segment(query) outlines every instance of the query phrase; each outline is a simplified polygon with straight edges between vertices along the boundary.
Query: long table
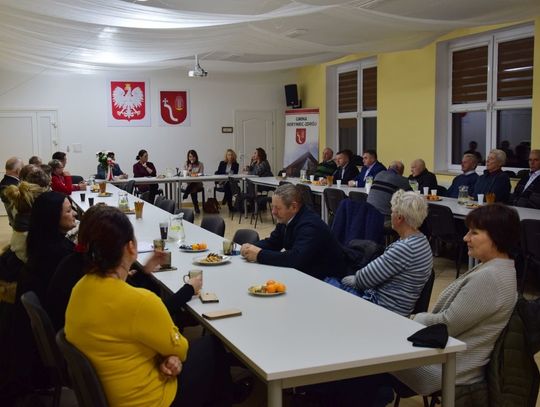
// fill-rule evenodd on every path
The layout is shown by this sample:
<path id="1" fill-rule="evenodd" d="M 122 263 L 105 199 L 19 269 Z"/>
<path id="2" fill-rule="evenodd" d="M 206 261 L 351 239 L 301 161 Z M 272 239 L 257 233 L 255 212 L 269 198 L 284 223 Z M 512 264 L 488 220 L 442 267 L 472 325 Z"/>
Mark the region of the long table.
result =
<path id="1" fill-rule="evenodd" d="M 124 184 L 130 181 L 134 181 L 136 185 L 161 184 L 165 184 L 165 196 L 176 201 L 181 208 L 182 202 L 181 188 L 183 183 L 202 182 L 212 182 L 227 181 L 229 177 L 244 180 L 248 178 L 252 178 L 257 176 L 246 174 L 233 174 L 229 175 L 211 175 L 189 176 L 174 176 L 168 177 L 164 176 L 152 177 L 135 177 L 124 179 L 116 179 L 112 181 L 105 181 L 114 185 L 119 185 Z M 203 191 L 203 202 L 204 200 L 204 189 Z M 98 182 L 104 182 L 99 180 L 98 180 Z"/>
<path id="2" fill-rule="evenodd" d="M 351 191 L 357 191 L 366 192 L 365 188 L 353 187 L 342 185 L 339 187 L 336 185 L 329 186 L 315 185 L 308 183 L 303 184 L 309 186 L 312 192 L 316 195 L 321 196 L 321 217 L 327 222 L 328 217 L 326 208 L 323 197 L 322 199 L 323 191 L 327 188 L 339 188 L 348 196 Z M 442 201 L 427 201 L 430 203 L 441 205 L 449 207 L 456 218 L 465 218 L 472 209 L 468 208 L 464 205 L 459 205 L 456 198 L 442 197 Z M 513 207 L 518 213 L 521 220 L 526 219 L 533 219 L 540 220 L 540 210 L 536 209 L 517 207 Z M 277 187 L 281 179 L 274 177 L 263 177 L 259 178 L 253 178 L 249 180 L 257 185 L 272 186 Z M 303 183 L 299 178 L 289 178 L 284 179 L 294 184 Z"/>
<path id="3" fill-rule="evenodd" d="M 216 266 L 203 266 L 192 264 L 196 254 L 178 251 L 175 242 L 168 242 L 167 246 L 172 254 L 172 263 L 178 270 L 154 273 L 155 278 L 170 292 L 176 292 L 183 284 L 183 276 L 191 269 L 204 269 L 204 291 L 217 293 L 220 302 L 203 304 L 195 297 L 186 306 L 200 322 L 215 335 L 259 377 L 268 384 L 268 407 L 282 406 L 282 389 L 391 371 L 435 363 L 443 363 L 443 401 L 445 406 L 454 406 L 455 370 L 455 353 L 466 349 L 466 344 L 450 337 L 445 349 L 414 348 L 405 338 L 423 327 L 421 324 L 393 313 L 325 283 L 295 269 L 249 263 L 239 256 L 233 256 L 229 263 Z M 144 204 L 143 219 L 136 220 L 133 215 L 129 215 L 139 242 L 149 242 L 159 237 L 159 222 L 169 218 L 169 214 L 152 205 Z M 219 252 L 222 246 L 222 238 L 188 222 L 184 222 L 187 243 L 206 242 L 210 251 Z M 275 297 L 253 297 L 246 292 L 249 286 L 264 283 L 268 278 L 286 283 L 288 293 Z M 238 307 L 243 313 L 238 317 L 210 321 L 203 318 L 202 313 Z M 95 200 L 116 206 L 118 189 L 113 186 L 108 189 L 114 194 L 110 197 Z M 80 192 L 74 192 L 73 199 L 85 210 L 89 201 L 80 202 Z M 142 253 L 138 258 L 142 262 L 150 255 Z M 136 198 L 129 195 L 130 208 Z"/>

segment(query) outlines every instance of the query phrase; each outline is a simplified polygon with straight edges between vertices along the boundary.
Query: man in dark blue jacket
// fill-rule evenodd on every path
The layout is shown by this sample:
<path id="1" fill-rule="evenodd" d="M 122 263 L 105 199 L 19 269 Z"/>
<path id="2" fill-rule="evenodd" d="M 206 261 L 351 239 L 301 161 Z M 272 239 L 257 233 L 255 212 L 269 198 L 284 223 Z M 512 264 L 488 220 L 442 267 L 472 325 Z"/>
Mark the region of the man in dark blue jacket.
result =
<path id="1" fill-rule="evenodd" d="M 479 176 L 475 171 L 478 163 L 477 157 L 473 154 L 468 153 L 463 156 L 461 164 L 462 173 L 454 178 L 450 187 L 447 192 L 447 197 L 458 198 L 459 192 L 459 188 L 462 186 L 467 186 L 469 193 L 471 193 L 477 180 Z"/>
<path id="2" fill-rule="evenodd" d="M 478 194 L 483 194 L 494 193 L 496 202 L 509 203 L 511 186 L 509 177 L 506 173 L 502 171 L 502 167 L 505 163 L 506 159 L 506 155 L 503 150 L 496 149 L 492 149 L 488 155 L 486 162 L 486 169 L 483 174 L 478 179 L 471 194 L 476 201 L 478 198 Z"/>
<path id="3" fill-rule="evenodd" d="M 346 265 L 345 254 L 340 244 L 333 236 L 329 228 L 318 215 L 303 205 L 302 196 L 299 190 L 292 184 L 286 184 L 277 188 L 272 198 L 272 212 L 278 223 L 275 229 L 269 237 L 254 244 L 243 244 L 241 251 L 242 255 L 249 261 L 276 266 L 295 268 L 314 277 L 321 279 L 330 276 L 344 276 L 346 272 Z"/>
<path id="4" fill-rule="evenodd" d="M 347 149 L 337 152 L 336 159 L 338 167 L 335 171 L 333 175 L 333 183 L 337 183 L 339 179 L 343 185 L 347 185 L 349 181 L 355 179 L 359 172 L 357 168 L 351 161 L 352 155 L 353 155 L 352 151 Z"/>
<path id="5" fill-rule="evenodd" d="M 349 181 L 349 185 L 352 186 L 364 187 L 366 177 L 370 176 L 374 179 L 377 174 L 382 171 L 386 170 L 385 166 L 377 160 L 377 154 L 375 150 L 365 150 L 362 157 L 363 162 L 363 166 L 360 172 L 357 177 L 353 181 Z M 356 185 L 352 185 L 355 181 Z"/>

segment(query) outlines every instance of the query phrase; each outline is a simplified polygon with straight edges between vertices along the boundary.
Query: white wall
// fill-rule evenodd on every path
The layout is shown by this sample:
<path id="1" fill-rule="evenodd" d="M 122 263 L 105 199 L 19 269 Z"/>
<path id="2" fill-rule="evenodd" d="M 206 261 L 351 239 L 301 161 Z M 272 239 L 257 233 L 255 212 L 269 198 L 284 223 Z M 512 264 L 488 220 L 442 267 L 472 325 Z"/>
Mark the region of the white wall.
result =
<path id="1" fill-rule="evenodd" d="M 239 110 L 273 110 L 275 119 L 276 150 L 273 155 L 275 171 L 281 168 L 283 155 L 285 95 L 283 85 L 296 82 L 294 71 L 286 71 L 258 74 L 211 74 L 206 78 L 188 78 L 184 73 L 174 70 L 141 73 L 101 73 L 96 75 L 54 74 L 43 74 L 33 77 L 19 73 L 0 71 L 0 109 L 58 109 L 58 119 L 59 151 L 68 151 L 68 169 L 75 174 L 87 175 L 95 172 L 97 163 L 95 153 L 100 150 L 113 150 L 122 169 L 130 174 L 138 149 L 146 149 L 159 172 L 164 172 L 167 167 L 175 168 L 185 161 L 187 149 L 195 149 L 206 168 L 206 172 L 213 173 L 227 148 L 232 148 L 234 144 L 234 134 L 221 134 L 221 126 L 234 126 L 234 111 Z M 152 127 L 107 127 L 107 83 L 108 79 L 121 80 L 150 79 Z M 163 127 L 159 125 L 158 90 L 185 90 L 190 90 L 191 127 Z M 72 153 L 72 144 L 82 144 L 82 153 Z M 43 157 L 46 162 L 51 157 Z"/>

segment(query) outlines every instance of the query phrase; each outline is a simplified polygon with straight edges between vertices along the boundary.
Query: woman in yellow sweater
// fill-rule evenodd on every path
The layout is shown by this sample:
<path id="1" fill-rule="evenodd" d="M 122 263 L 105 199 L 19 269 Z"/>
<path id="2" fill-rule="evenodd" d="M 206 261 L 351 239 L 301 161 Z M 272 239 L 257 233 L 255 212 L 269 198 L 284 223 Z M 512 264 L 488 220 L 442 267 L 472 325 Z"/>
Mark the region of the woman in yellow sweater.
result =
<path id="1" fill-rule="evenodd" d="M 188 353 L 188 342 L 179 332 L 162 301 L 153 292 L 131 286 L 125 282 L 131 265 L 137 259 L 137 244 L 131 223 L 125 215 L 118 210 L 104 212 L 99 227 L 90 231 L 88 256 L 91 266 L 90 272 L 81 279 L 73 289 L 66 312 L 65 329 L 67 339 L 88 357 L 97 371 L 111 406 L 177 406 L 230 405 L 230 399 L 227 395 L 228 383 L 228 373 L 223 361 L 221 345 L 211 336 L 204 337 L 196 341 Z"/>

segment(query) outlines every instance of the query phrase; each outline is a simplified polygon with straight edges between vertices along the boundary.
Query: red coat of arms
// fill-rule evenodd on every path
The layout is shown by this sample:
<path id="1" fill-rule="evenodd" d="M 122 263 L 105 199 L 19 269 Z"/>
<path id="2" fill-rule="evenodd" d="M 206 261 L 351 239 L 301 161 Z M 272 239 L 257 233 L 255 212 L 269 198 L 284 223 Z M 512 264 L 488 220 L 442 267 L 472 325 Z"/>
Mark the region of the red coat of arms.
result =
<path id="1" fill-rule="evenodd" d="M 145 98 L 145 82 L 113 81 L 110 83 L 112 115 L 115 120 L 125 120 L 129 121 L 134 120 L 141 120 L 145 118 Z"/>
<path id="2" fill-rule="evenodd" d="M 183 123 L 186 119 L 188 112 L 187 95 L 187 91 L 160 91 L 160 108 L 162 120 L 168 124 L 173 125 L 178 125 Z"/>
<path id="3" fill-rule="evenodd" d="M 306 140 L 306 129 L 304 128 L 297 128 L 296 131 L 296 143 L 302 145 L 300 144 L 304 144 Z"/>

